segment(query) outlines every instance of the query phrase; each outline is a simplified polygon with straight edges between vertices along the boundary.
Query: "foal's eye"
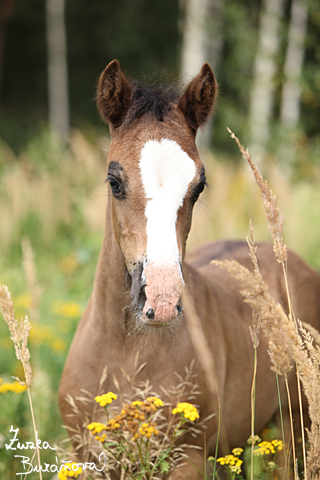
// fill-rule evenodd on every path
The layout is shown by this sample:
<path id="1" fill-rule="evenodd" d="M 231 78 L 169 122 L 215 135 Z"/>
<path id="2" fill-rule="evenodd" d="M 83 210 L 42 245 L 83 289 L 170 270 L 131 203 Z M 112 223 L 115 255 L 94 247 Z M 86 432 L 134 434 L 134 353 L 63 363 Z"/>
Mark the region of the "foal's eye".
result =
<path id="1" fill-rule="evenodd" d="M 206 184 L 206 182 L 202 182 L 196 187 L 193 193 L 192 198 L 193 202 L 196 202 L 198 199 L 200 195 L 203 191 Z"/>
<path id="2" fill-rule="evenodd" d="M 108 178 L 109 182 L 111 188 L 113 193 L 117 195 L 117 194 L 121 193 L 121 186 L 119 182 L 114 178 Z"/>

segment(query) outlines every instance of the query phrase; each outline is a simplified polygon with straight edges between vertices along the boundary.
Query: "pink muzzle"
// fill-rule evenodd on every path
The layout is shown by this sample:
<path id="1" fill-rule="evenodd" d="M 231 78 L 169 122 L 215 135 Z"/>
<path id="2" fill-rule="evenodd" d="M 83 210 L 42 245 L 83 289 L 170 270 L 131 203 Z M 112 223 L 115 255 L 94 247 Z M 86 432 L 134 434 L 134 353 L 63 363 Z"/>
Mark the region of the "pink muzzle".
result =
<path id="1" fill-rule="evenodd" d="M 180 304 L 181 288 L 183 284 L 179 264 L 159 266 L 149 262 L 144 271 L 146 283 L 145 291 L 146 299 L 142 314 L 140 318 L 142 322 L 150 324 L 164 324 L 169 323 L 176 318 L 181 311 Z"/>

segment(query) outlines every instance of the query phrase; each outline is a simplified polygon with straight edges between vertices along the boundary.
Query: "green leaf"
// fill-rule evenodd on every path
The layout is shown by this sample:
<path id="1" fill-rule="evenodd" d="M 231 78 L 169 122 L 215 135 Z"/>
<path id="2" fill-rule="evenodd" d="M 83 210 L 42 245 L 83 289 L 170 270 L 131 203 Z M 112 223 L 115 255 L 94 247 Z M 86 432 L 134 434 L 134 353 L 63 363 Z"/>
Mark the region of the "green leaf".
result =
<path id="1" fill-rule="evenodd" d="M 170 465 L 169 462 L 165 461 L 163 461 L 160 466 L 160 472 L 163 473 L 168 473 L 170 469 Z"/>
<path id="2" fill-rule="evenodd" d="M 118 446 L 118 443 L 110 442 L 102 444 L 106 447 L 114 446 Z"/>

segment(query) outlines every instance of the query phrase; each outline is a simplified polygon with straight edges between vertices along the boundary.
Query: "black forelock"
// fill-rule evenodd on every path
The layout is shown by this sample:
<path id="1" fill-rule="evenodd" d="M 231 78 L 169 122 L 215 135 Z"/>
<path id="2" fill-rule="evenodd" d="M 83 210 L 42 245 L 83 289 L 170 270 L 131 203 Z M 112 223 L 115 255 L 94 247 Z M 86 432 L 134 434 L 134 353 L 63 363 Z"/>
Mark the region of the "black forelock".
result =
<path id="1" fill-rule="evenodd" d="M 147 114 L 152 116 L 155 119 L 159 121 L 164 121 L 168 114 L 178 102 L 179 94 L 176 87 L 172 85 L 149 86 L 133 81 L 132 84 L 132 100 L 126 116 L 123 125 L 127 126 L 135 120 L 140 118 Z"/>

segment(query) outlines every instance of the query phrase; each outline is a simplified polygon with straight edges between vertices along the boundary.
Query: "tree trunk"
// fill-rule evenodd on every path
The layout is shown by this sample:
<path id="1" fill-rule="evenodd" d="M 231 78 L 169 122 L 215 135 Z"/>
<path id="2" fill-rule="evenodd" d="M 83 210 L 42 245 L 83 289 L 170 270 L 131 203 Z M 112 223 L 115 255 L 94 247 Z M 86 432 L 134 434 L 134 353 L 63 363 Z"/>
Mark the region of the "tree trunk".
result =
<path id="1" fill-rule="evenodd" d="M 181 75 L 186 78 L 197 75 L 205 62 L 209 63 L 214 71 L 215 71 L 221 52 L 222 45 L 221 10 L 223 0 L 185 0 L 182 5 L 184 22 L 183 23 L 183 35 L 181 57 Z M 210 121 L 206 127 L 198 132 L 197 137 L 197 144 L 198 148 L 208 147 L 209 146 L 212 129 L 212 121 Z"/>
<path id="2" fill-rule="evenodd" d="M 275 56 L 278 50 L 280 38 L 279 39 L 280 21 L 284 4 L 284 0 L 263 0 L 260 18 L 260 23 L 259 38 L 255 60 L 253 85 L 251 92 L 249 119 L 250 124 L 251 142 L 250 151 L 257 166 L 261 165 L 270 134 L 269 129 L 269 123 L 271 116 L 273 103 L 274 85 L 274 78 L 277 66 Z"/>
<path id="3" fill-rule="evenodd" d="M 299 83 L 299 79 L 302 71 L 304 54 L 304 44 L 307 27 L 308 12 L 307 3 L 303 0 L 292 0 L 291 9 L 291 18 L 288 39 L 288 43 L 284 68 L 285 82 L 283 86 L 280 114 L 280 119 L 283 125 L 288 128 L 295 128 L 299 122 L 300 112 L 300 95 L 301 91 Z"/>
<path id="4" fill-rule="evenodd" d="M 69 116 L 68 93 L 67 59 L 66 48 L 66 36 L 64 16 L 65 5 L 64 0 L 46 0 L 47 35 L 48 57 L 48 85 L 49 107 L 49 122 L 51 130 L 62 139 L 67 141 L 69 136 Z"/>

